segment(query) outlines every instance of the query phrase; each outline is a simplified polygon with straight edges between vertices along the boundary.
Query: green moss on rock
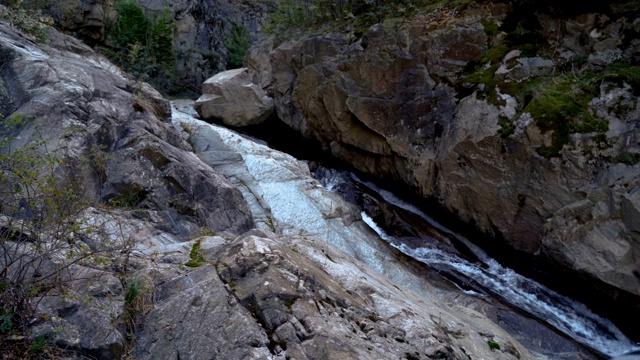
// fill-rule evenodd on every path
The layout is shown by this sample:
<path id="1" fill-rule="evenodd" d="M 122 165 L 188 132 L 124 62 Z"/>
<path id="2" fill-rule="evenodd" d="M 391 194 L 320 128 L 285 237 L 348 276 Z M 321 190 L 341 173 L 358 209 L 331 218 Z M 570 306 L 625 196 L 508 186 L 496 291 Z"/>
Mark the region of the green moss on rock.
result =
<path id="1" fill-rule="evenodd" d="M 193 245 L 193 246 L 190 252 L 190 259 L 187 263 L 183 264 L 188 267 L 197 267 L 201 265 L 206 262 L 206 261 L 203 255 L 200 250 L 201 244 L 200 240 L 197 240 Z"/>

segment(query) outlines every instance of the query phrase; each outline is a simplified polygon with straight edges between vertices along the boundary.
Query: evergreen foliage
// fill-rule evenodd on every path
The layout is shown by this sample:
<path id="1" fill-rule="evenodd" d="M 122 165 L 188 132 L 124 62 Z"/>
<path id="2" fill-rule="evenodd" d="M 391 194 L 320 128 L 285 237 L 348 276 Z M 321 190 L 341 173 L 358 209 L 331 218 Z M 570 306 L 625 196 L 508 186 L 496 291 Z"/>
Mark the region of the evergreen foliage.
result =
<path id="1" fill-rule="evenodd" d="M 111 29 L 110 36 L 116 47 L 125 48 L 131 44 L 138 43 L 145 46 L 147 42 L 147 36 L 149 25 L 149 21 L 146 16 L 141 7 L 131 0 L 127 1 L 119 1 L 115 3 L 115 8 L 118 13 L 118 17 L 115 23 Z"/>
<path id="2" fill-rule="evenodd" d="M 175 58 L 173 42 L 173 22 L 168 6 L 164 9 L 162 15 L 149 18 L 134 0 L 121 0 L 114 5 L 119 17 L 112 23 L 108 24 L 107 31 L 109 39 L 112 43 L 112 48 L 105 50 L 108 56 L 136 78 L 149 81 L 162 91 L 172 92 L 175 85 Z"/>
<path id="3" fill-rule="evenodd" d="M 250 45 L 250 40 L 248 32 L 242 25 L 234 23 L 232 32 L 225 43 L 228 53 L 227 68 L 232 69 L 239 68 L 243 66 L 244 57 Z"/>

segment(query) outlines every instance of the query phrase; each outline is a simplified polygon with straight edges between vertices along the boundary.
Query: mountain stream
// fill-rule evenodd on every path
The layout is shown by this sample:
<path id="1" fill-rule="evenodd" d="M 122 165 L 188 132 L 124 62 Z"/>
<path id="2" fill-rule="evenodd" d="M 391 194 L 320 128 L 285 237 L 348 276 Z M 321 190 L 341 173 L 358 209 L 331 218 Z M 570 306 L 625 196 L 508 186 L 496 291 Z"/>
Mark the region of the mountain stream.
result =
<path id="1" fill-rule="evenodd" d="M 372 196 L 381 198 L 396 211 L 419 219 L 432 233 L 420 235 L 422 241 L 414 241 L 415 237 L 397 236 L 388 233 L 395 229 L 386 229 L 374 219 L 380 216 L 380 211 L 373 207 L 361 206 L 363 220 L 386 241 L 406 255 L 427 265 L 452 282 L 464 293 L 478 297 L 495 297 L 545 323 L 577 342 L 607 356 L 615 356 L 638 348 L 638 344 L 634 344 L 610 321 L 595 314 L 586 306 L 556 292 L 533 280 L 529 279 L 502 265 L 487 255 L 484 251 L 464 237 L 444 227 L 415 206 L 400 199 L 391 192 L 383 189 L 370 182 L 361 180 L 352 173 L 318 167 L 313 174 L 327 189 L 335 191 L 348 197 L 352 190 L 344 190 L 356 187 L 372 195 L 364 195 L 365 199 Z M 465 256 L 443 248 L 440 241 L 433 241 L 434 230 L 443 239 L 452 239 L 464 245 L 472 256 Z"/>

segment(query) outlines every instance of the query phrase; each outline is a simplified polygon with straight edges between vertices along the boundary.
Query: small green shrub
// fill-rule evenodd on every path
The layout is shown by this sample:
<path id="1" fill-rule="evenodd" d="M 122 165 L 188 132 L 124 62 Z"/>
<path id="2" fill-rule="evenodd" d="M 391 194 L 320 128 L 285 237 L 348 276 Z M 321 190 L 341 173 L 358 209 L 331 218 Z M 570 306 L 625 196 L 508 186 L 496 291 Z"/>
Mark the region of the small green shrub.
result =
<path id="1" fill-rule="evenodd" d="M 11 308 L 0 308 L 0 334 L 4 335 L 12 333 L 14 329 L 13 320 L 12 322 L 13 313 L 13 309 Z"/>
<path id="2" fill-rule="evenodd" d="M 42 336 L 40 336 L 31 342 L 29 349 L 32 354 L 40 354 L 45 352 L 47 345 L 47 341 L 46 337 Z"/>
<path id="3" fill-rule="evenodd" d="M 129 283 L 127 287 L 127 291 L 125 295 L 124 302 L 125 300 L 125 305 L 129 306 L 133 304 L 140 294 L 140 283 L 138 282 L 132 281 L 134 282 Z"/>
<path id="4" fill-rule="evenodd" d="M 111 199 L 109 199 L 108 204 L 110 206 L 122 208 L 127 209 L 133 209 L 142 201 L 140 194 L 136 193 L 132 191 L 126 191 Z"/>
<path id="5" fill-rule="evenodd" d="M 483 26 L 485 32 L 488 36 L 492 37 L 498 34 L 499 32 L 499 28 L 497 24 L 492 21 L 490 21 L 483 19 L 482 18 L 481 23 Z"/>
<path id="6" fill-rule="evenodd" d="M 512 121 L 505 116 L 501 115 L 499 118 L 498 124 L 501 128 L 499 131 L 501 137 L 505 138 L 514 133 L 515 129 L 515 127 L 512 123 Z"/>
<path id="7" fill-rule="evenodd" d="M 123 324 L 126 336 L 127 348 L 131 349 L 135 346 L 136 334 L 141 328 L 149 311 L 154 308 L 155 299 L 154 286 L 149 278 L 131 279 L 124 276 L 121 280 L 126 291 L 124 299 Z"/>
<path id="8" fill-rule="evenodd" d="M 499 350 L 501 349 L 500 345 L 497 342 L 490 340 L 486 342 L 488 343 L 488 345 L 491 350 Z"/>

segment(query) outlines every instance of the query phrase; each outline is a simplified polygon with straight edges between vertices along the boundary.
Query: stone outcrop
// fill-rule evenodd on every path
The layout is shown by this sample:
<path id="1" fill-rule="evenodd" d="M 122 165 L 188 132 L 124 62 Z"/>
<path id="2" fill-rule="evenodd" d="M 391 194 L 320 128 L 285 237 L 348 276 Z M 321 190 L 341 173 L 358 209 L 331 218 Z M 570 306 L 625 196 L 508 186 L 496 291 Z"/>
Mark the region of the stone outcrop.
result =
<path id="1" fill-rule="evenodd" d="M 108 21 L 113 19 L 113 12 L 114 0 L 77 0 L 75 1 L 53 2 L 48 2 L 44 4 L 45 10 L 49 13 L 60 28 L 73 33 L 82 38 L 96 42 L 100 42 L 105 40 L 105 28 Z"/>
<path id="2" fill-rule="evenodd" d="M 4 62 L 0 73 L 0 100 L 3 118 L 22 118 L 28 121 L 11 131 L 13 138 L 2 151 L 40 140 L 51 145 L 43 150 L 60 160 L 54 174 L 59 181 L 71 184 L 80 200 L 95 204 L 119 204 L 161 211 L 174 220 L 175 229 L 186 237 L 204 226 L 216 231 L 244 232 L 254 226 L 251 214 L 239 191 L 214 172 L 189 151 L 190 147 L 171 126 L 171 111 L 169 103 L 150 87 L 127 78 L 111 64 L 78 41 L 66 36 L 51 37 L 51 46 L 33 44 L 4 24 L 0 24 L 1 37 L 0 54 Z"/>
<path id="3" fill-rule="evenodd" d="M 472 89 L 463 76 L 470 63 L 497 46 L 507 34 L 490 35 L 489 24 L 501 24 L 508 14 L 508 7 L 497 5 L 469 6 L 454 16 L 445 11 L 403 19 L 391 19 L 371 27 L 359 38 L 340 33 L 310 35 L 274 46 L 270 40 L 252 49 L 248 61 L 260 82 L 274 98 L 277 116 L 304 136 L 319 142 L 326 151 L 350 164 L 357 170 L 390 181 L 401 182 L 425 198 L 435 201 L 459 219 L 494 237 L 505 239 L 514 249 L 541 257 L 635 294 L 631 269 L 638 261 L 638 234 L 631 216 L 635 212 L 640 166 L 635 160 L 640 152 L 638 126 L 640 106 L 629 83 L 604 82 L 588 102 L 589 111 L 608 122 L 608 132 L 570 134 L 558 157 L 542 157 L 537 150 L 555 142 L 553 131 L 541 128 L 529 113 L 521 113 L 522 105 L 511 95 L 497 93 L 495 101 L 484 95 L 483 85 Z M 545 35 L 557 42 L 559 55 L 553 59 L 511 51 L 496 62 L 479 65 L 495 65 L 495 78 L 515 82 L 550 74 L 580 54 L 589 54 L 584 65 L 597 70 L 621 60 L 629 62 L 637 57 L 637 20 L 611 19 L 603 15 L 589 14 L 566 21 L 566 33 L 561 32 L 562 24 L 546 15 L 540 15 Z M 511 133 L 504 133 L 504 122 L 513 128 Z"/>
<path id="4" fill-rule="evenodd" d="M 160 273 L 164 283 L 156 289 L 160 304 L 148 314 L 149 325 L 141 333 L 136 352 L 137 358 L 146 359 L 178 355 L 182 359 L 195 359 L 205 353 L 217 358 L 274 359 L 391 359 L 404 358 L 425 359 L 437 357 L 454 358 L 490 358 L 494 359 L 529 358 L 529 354 L 505 334 L 486 322 L 481 315 L 469 309 L 453 308 L 451 312 L 433 312 L 437 305 L 394 285 L 374 271 L 329 245 L 322 245 L 310 239 L 296 237 L 275 239 L 273 234 L 255 231 L 238 238 L 219 249 L 213 265 L 206 265 L 191 271 Z M 500 351 L 489 349 L 487 338 L 502 344 Z"/>
<path id="5" fill-rule="evenodd" d="M 218 121 L 227 126 L 239 127 L 263 123 L 274 111 L 273 101 L 258 84 L 253 83 L 248 68 L 240 68 L 219 73 L 205 81 L 202 86 L 202 96 L 195 102 L 194 106 L 200 117 L 208 121 Z"/>

